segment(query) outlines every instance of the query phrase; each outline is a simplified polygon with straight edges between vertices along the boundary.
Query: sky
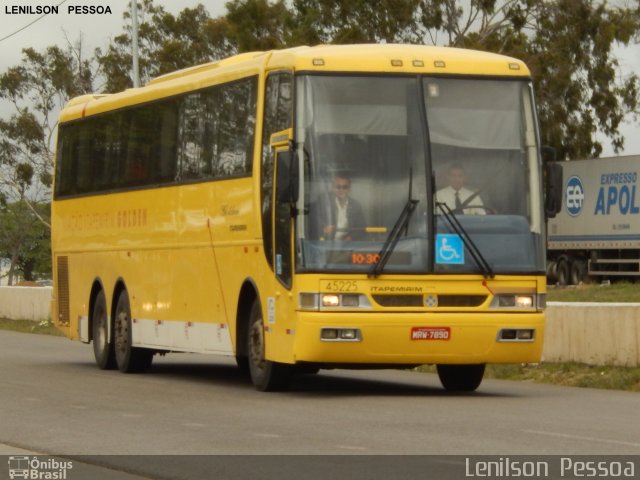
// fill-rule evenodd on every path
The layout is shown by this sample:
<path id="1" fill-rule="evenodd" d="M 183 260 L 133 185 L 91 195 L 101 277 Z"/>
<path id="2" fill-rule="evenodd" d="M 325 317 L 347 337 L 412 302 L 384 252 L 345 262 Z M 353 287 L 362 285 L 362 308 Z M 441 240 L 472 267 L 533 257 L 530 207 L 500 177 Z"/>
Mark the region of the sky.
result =
<path id="1" fill-rule="evenodd" d="M 106 47 L 110 39 L 122 33 L 124 24 L 123 13 L 128 6 L 128 0 L 0 0 L 0 73 L 21 61 L 21 49 L 31 47 L 40 50 L 54 44 L 62 46 L 66 45 L 66 38 L 75 43 L 80 36 L 88 54 L 98 47 Z M 225 14 L 225 0 L 155 0 L 155 4 L 163 6 L 167 11 L 177 15 L 182 9 L 203 3 L 212 16 Z M 630 47 L 616 50 L 620 65 L 620 75 L 624 76 L 632 72 L 640 75 L 640 44 Z M 637 123 L 627 122 L 622 126 L 621 131 L 625 136 L 625 150 L 622 155 L 640 155 L 640 118 Z M 40 7 L 60 4 L 58 15 L 46 15 L 38 20 L 41 15 L 7 13 L 7 8 L 11 11 L 13 7 L 24 6 Z M 112 14 L 90 14 L 68 13 L 68 7 L 91 5 L 110 9 Z M 603 156 L 615 155 L 605 137 L 599 137 L 603 144 L 604 149 Z M 8 115 L 7 107 L 0 105 L 0 116 Z"/>

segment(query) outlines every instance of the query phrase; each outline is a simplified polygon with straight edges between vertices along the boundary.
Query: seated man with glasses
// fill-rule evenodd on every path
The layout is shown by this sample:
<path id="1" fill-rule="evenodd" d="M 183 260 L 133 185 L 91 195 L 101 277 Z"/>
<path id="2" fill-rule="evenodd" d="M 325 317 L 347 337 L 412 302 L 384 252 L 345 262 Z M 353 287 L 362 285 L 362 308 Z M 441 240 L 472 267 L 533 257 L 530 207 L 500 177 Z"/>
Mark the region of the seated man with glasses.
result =
<path id="1" fill-rule="evenodd" d="M 320 208 L 319 215 L 321 230 L 318 235 L 320 239 L 329 240 L 338 240 L 345 241 L 361 239 L 364 235 L 365 222 L 362 207 L 359 202 L 354 199 L 350 196 L 351 184 L 351 178 L 345 173 L 337 173 L 333 175 L 331 193 Z"/>

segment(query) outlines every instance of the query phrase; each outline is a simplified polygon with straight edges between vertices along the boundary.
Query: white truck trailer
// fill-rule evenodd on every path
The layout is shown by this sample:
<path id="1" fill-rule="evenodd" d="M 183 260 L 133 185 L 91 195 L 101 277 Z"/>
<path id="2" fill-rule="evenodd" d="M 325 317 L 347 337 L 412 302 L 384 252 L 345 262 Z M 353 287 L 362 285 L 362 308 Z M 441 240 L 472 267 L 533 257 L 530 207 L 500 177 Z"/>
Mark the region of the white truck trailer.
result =
<path id="1" fill-rule="evenodd" d="M 549 283 L 564 285 L 615 278 L 640 278 L 640 155 L 560 162 L 563 170 L 563 202 L 561 212 L 548 221 L 548 260 L 547 275 Z"/>

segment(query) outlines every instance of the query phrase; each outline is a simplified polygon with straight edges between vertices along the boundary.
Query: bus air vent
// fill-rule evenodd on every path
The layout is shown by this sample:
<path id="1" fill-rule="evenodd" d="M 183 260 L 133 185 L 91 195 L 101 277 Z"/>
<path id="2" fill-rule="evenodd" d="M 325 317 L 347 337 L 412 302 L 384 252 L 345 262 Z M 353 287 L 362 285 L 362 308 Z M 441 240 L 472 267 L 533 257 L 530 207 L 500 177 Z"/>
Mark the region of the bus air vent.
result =
<path id="1" fill-rule="evenodd" d="M 438 307 L 477 307 L 483 304 L 488 297 L 485 295 L 438 295 Z"/>
<path id="2" fill-rule="evenodd" d="M 373 299 L 381 306 L 386 307 L 419 307 L 423 306 L 423 295 L 372 295 Z"/>
<path id="3" fill-rule="evenodd" d="M 68 325 L 70 320 L 69 286 L 68 256 L 61 256 L 57 258 L 57 293 L 58 315 L 58 323 L 64 325 Z"/>

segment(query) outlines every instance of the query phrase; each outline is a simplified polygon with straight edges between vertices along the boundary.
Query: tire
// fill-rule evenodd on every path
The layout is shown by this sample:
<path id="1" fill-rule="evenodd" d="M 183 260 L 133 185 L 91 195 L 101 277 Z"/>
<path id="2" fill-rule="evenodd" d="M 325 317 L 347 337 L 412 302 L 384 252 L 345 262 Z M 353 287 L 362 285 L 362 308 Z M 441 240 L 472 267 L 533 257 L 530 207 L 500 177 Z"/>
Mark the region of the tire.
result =
<path id="1" fill-rule="evenodd" d="M 247 337 L 247 346 L 249 369 L 252 382 L 256 389 L 260 391 L 277 391 L 287 389 L 292 373 L 292 366 L 270 361 L 265 359 L 265 348 L 264 323 L 259 302 L 255 300 L 252 306 L 249 321 L 249 329 Z"/>
<path id="2" fill-rule="evenodd" d="M 587 271 L 587 266 L 585 261 L 581 260 L 577 260 L 572 263 L 571 268 L 571 284 L 575 285 L 579 285 L 581 283 L 586 283 Z"/>
<path id="3" fill-rule="evenodd" d="M 104 370 L 116 368 L 115 353 L 113 342 L 109 335 L 110 331 L 109 326 L 109 319 L 106 306 L 106 299 L 103 291 L 101 290 L 95 299 L 92 314 L 92 332 L 94 357 L 99 368 Z"/>
<path id="4" fill-rule="evenodd" d="M 441 383 L 445 389 L 449 391 L 468 392 L 474 391 L 478 388 L 482 381 L 485 370 L 485 364 L 455 365 L 443 365 L 439 364 L 437 367 L 437 372 Z"/>
<path id="5" fill-rule="evenodd" d="M 568 260 L 564 258 L 558 259 L 556 272 L 558 285 L 563 286 L 568 286 L 570 279 L 570 266 Z"/>
<path id="6" fill-rule="evenodd" d="M 148 369 L 151 365 L 154 352 L 148 349 L 132 347 L 132 327 L 129 298 L 126 289 L 120 293 L 115 311 L 114 328 L 114 342 L 116 363 L 120 371 L 124 373 L 134 373 L 141 372 Z"/>
<path id="7" fill-rule="evenodd" d="M 552 284 L 556 284 L 557 280 L 557 264 L 555 260 L 550 260 L 547 264 L 546 276 L 547 280 L 547 284 L 552 285 Z"/>
<path id="8" fill-rule="evenodd" d="M 236 355 L 236 362 L 239 369 L 242 374 L 248 376 L 250 373 L 249 365 L 249 361 L 247 357 L 242 355 Z"/>

